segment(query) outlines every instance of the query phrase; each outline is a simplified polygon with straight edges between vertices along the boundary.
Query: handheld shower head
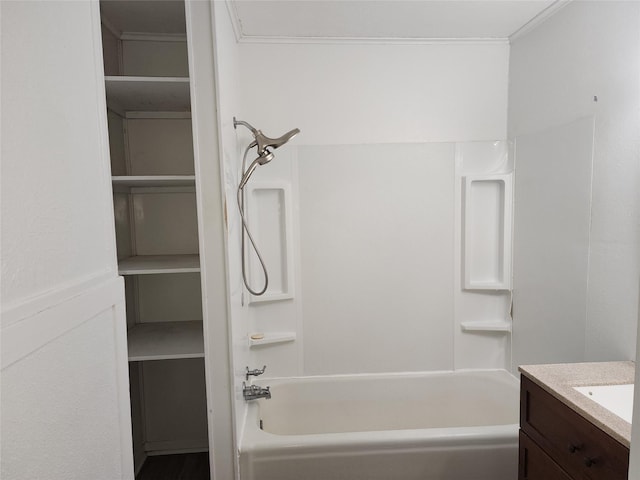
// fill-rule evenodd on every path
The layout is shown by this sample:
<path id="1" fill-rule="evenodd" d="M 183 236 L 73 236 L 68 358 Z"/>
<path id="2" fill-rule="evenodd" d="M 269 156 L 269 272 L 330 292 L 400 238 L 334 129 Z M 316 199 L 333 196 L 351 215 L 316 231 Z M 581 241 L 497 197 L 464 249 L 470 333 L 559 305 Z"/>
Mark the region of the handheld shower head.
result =
<path id="1" fill-rule="evenodd" d="M 243 175 L 238 188 L 243 189 L 246 184 L 256 168 L 260 165 L 263 165 L 271 161 L 274 157 L 273 153 L 265 148 L 265 152 L 262 154 L 252 162 Z"/>

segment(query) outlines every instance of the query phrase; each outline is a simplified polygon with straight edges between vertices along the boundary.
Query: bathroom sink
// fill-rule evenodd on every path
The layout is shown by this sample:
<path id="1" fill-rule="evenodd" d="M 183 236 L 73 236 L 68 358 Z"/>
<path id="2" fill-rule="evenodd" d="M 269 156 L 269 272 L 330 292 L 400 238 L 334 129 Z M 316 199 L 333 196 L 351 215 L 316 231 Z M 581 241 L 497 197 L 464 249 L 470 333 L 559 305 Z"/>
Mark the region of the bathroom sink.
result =
<path id="1" fill-rule="evenodd" d="M 574 387 L 574 389 L 626 421 L 632 423 L 634 384 L 621 384 L 619 385 L 592 386 Z"/>

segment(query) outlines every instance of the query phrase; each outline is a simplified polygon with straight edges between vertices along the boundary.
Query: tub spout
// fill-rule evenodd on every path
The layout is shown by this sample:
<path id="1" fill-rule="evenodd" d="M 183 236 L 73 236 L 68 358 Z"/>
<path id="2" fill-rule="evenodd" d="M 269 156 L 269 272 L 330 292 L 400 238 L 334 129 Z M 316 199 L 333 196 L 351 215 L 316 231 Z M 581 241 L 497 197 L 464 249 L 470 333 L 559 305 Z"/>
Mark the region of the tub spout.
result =
<path id="1" fill-rule="evenodd" d="M 243 396 L 246 401 L 254 400 L 262 398 L 269 399 L 271 398 L 270 386 L 265 387 L 261 387 L 257 385 L 251 385 L 247 386 L 245 382 L 243 382 Z"/>

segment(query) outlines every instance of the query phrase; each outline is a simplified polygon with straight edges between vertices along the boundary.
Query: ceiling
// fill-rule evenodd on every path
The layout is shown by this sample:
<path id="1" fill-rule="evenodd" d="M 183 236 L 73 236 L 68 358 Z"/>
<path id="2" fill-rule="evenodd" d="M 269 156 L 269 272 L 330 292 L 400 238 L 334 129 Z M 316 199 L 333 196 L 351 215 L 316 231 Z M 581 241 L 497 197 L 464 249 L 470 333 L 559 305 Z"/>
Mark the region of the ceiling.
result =
<path id="1" fill-rule="evenodd" d="M 549 15 L 567 1 L 556 0 L 227 0 L 240 39 L 376 39 L 410 39 L 419 40 L 452 39 L 507 39 L 527 25 Z"/>
<path id="2" fill-rule="evenodd" d="M 226 0 L 239 40 L 308 40 L 327 39 L 440 40 L 444 39 L 473 40 L 507 39 L 525 27 L 545 18 L 570 0 Z M 102 13 L 114 30 L 120 32 L 151 32 L 167 34 L 185 34 L 184 0 L 100 0 Z"/>

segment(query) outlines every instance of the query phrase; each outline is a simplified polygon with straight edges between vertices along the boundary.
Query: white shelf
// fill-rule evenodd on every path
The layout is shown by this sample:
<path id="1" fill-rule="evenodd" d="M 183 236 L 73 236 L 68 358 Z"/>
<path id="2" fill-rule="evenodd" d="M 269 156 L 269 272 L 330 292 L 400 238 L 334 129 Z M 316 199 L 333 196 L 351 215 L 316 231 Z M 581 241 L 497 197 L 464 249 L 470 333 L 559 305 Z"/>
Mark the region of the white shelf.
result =
<path id="1" fill-rule="evenodd" d="M 183 322 L 164 322 L 137 324 L 128 331 L 128 355 L 129 361 L 161 360 L 170 359 L 199 358 L 204 357 L 204 347 L 202 321 L 185 321 Z"/>
<path id="2" fill-rule="evenodd" d="M 498 320 L 496 321 L 478 321 L 462 322 L 461 325 L 463 331 L 468 332 L 501 332 L 506 333 L 511 332 L 511 323 L 503 320 Z"/>
<path id="3" fill-rule="evenodd" d="M 155 175 L 151 176 L 112 176 L 112 182 L 114 186 L 135 187 L 158 187 L 181 186 L 195 186 L 195 175 Z"/>
<path id="4" fill-rule="evenodd" d="M 127 111 L 190 111 L 189 78 L 180 77 L 144 77 L 122 76 L 105 76 L 105 85 L 108 105 L 116 110 Z"/>
<path id="5" fill-rule="evenodd" d="M 119 261 L 119 275 L 125 275 L 163 274 L 168 273 L 187 273 L 200 272 L 200 268 L 199 255 L 159 255 L 155 256 L 136 256 L 127 258 Z"/>

